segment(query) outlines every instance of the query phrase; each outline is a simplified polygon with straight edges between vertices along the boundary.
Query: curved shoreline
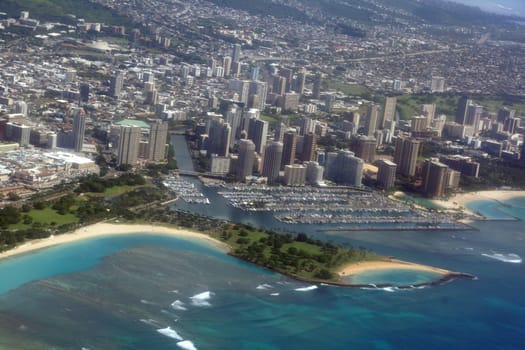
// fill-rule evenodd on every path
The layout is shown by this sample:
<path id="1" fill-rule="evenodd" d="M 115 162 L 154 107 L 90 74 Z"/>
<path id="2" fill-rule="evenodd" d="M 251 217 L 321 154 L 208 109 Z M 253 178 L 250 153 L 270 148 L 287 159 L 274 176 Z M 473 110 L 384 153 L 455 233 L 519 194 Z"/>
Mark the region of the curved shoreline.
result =
<path id="1" fill-rule="evenodd" d="M 473 192 L 459 193 L 446 200 L 442 200 L 436 199 L 431 201 L 447 209 L 456 210 L 461 210 L 471 215 L 476 216 L 478 215 L 467 208 L 466 205 L 472 202 L 486 200 L 501 202 L 521 197 L 525 197 L 525 190 L 487 190 L 483 191 L 477 191 Z"/>
<path id="2" fill-rule="evenodd" d="M 399 289 L 404 289 L 422 286 L 438 285 L 456 278 L 476 278 L 469 274 L 454 272 L 439 268 L 390 258 L 382 260 L 354 262 L 343 266 L 336 272 L 339 280 L 326 280 L 310 279 L 284 273 L 271 269 L 269 270 L 299 281 L 313 283 L 355 288 L 371 287 L 376 288 L 395 287 Z M 0 262 L 5 259 L 35 252 L 39 250 L 59 245 L 95 238 L 125 235 L 163 235 L 178 238 L 186 238 L 203 242 L 211 245 L 236 258 L 254 264 L 232 254 L 232 252 L 229 245 L 206 234 L 164 225 L 147 224 L 113 223 L 101 222 L 82 227 L 70 232 L 41 239 L 31 240 L 21 245 L 0 253 Z M 440 275 L 438 279 L 412 286 L 396 286 L 388 284 L 379 284 L 375 285 L 359 284 L 343 281 L 340 277 L 349 276 L 362 272 L 383 269 L 401 269 L 427 271 L 436 273 Z M 266 266 L 255 264 L 261 268 L 269 269 Z"/>
<path id="3" fill-rule="evenodd" d="M 447 270 L 431 266 L 418 264 L 395 259 L 388 259 L 390 260 L 376 261 L 368 261 L 353 263 L 347 265 L 341 268 L 338 272 L 339 276 L 344 277 L 355 275 L 365 272 L 372 271 L 395 269 L 423 271 L 436 273 L 443 276 L 452 273 L 452 271 Z"/>
<path id="4" fill-rule="evenodd" d="M 177 238 L 188 238 L 198 240 L 209 243 L 226 252 L 230 251 L 228 245 L 205 234 L 179 228 L 149 224 L 122 224 L 101 222 L 82 227 L 70 232 L 51 236 L 47 238 L 32 240 L 8 250 L 0 253 L 0 261 L 7 258 L 30 253 L 43 249 L 58 245 L 76 242 L 88 239 L 111 236 L 141 234 L 146 235 L 150 234 L 171 236 Z"/>

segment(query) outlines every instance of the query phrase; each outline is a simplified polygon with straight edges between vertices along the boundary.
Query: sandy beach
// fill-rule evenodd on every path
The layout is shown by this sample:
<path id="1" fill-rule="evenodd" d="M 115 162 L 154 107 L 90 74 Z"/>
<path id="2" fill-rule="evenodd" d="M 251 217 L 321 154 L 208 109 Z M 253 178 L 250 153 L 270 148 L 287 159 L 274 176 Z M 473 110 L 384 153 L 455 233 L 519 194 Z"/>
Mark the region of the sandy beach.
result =
<path id="1" fill-rule="evenodd" d="M 502 201 L 509 200 L 513 198 L 521 197 L 525 197 L 525 191 L 521 190 L 492 190 L 488 191 L 484 191 L 470 192 L 457 194 L 447 200 L 433 200 L 433 202 L 445 208 L 455 210 L 463 210 L 471 214 L 476 214 L 474 213 L 470 213 L 465 207 L 466 204 L 470 202 L 482 200 L 487 200 Z"/>
<path id="2" fill-rule="evenodd" d="M 358 274 L 363 272 L 370 271 L 390 269 L 399 269 L 414 270 L 432 272 L 444 275 L 451 273 L 451 271 L 430 266 L 417 264 L 394 259 L 382 261 L 367 261 L 355 263 L 348 264 L 338 271 L 339 276 L 350 276 Z"/>
<path id="3" fill-rule="evenodd" d="M 228 252 L 229 248 L 224 242 L 214 239 L 206 235 L 183 229 L 162 226 L 142 224 L 123 224 L 101 223 L 94 224 L 82 227 L 72 232 L 53 236 L 43 239 L 39 239 L 26 242 L 10 250 L 0 253 L 0 259 L 28 253 L 41 249 L 57 245 L 93 238 L 118 235 L 143 234 L 152 234 L 195 239 L 205 241 L 214 245 Z"/>

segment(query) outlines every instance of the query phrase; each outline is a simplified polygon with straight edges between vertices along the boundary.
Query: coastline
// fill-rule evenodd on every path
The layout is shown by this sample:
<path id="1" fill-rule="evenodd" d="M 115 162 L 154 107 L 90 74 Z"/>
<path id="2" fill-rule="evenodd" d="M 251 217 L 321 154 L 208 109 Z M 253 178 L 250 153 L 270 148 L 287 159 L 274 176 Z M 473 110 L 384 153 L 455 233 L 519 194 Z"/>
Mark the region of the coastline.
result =
<path id="1" fill-rule="evenodd" d="M 160 235 L 197 240 L 211 245 L 236 258 L 245 260 L 231 253 L 231 246 L 206 234 L 159 224 L 108 223 L 101 222 L 82 227 L 70 232 L 41 239 L 32 240 L 14 248 L 0 253 L 0 262 L 4 259 L 21 255 L 33 253 L 39 250 L 59 245 L 95 238 L 123 235 Z M 339 279 L 343 277 L 350 276 L 367 271 L 390 269 L 400 269 L 426 271 L 439 274 L 441 278 L 424 284 L 438 284 L 451 278 L 462 277 L 474 277 L 467 274 L 458 273 L 435 267 L 408 262 L 391 258 L 381 260 L 353 262 L 342 266 L 335 272 Z M 363 287 L 349 282 L 323 280 L 304 278 L 270 269 L 271 270 L 297 280 L 314 283 L 325 283 L 345 287 Z M 263 268 L 268 268 L 262 265 L 255 264 Z"/>
<path id="2" fill-rule="evenodd" d="M 228 253 L 230 249 L 228 245 L 205 234 L 191 231 L 186 229 L 150 224 L 136 224 L 126 223 L 122 224 L 101 222 L 81 227 L 70 232 L 57 235 L 53 235 L 47 238 L 32 240 L 8 250 L 0 253 L 0 260 L 24 254 L 31 253 L 38 250 L 58 245 L 70 243 L 88 239 L 110 236 L 144 234 L 164 235 L 174 237 L 194 239 L 209 243 Z"/>
<path id="3" fill-rule="evenodd" d="M 461 210 L 470 215 L 479 216 L 479 214 L 472 212 L 464 206 L 471 202 L 483 200 L 504 201 L 525 196 L 525 190 L 485 190 L 483 191 L 479 191 L 456 194 L 447 200 L 433 200 L 433 202 L 449 210 Z"/>
<path id="4" fill-rule="evenodd" d="M 352 263 L 345 265 L 337 272 L 340 277 L 346 277 L 358 274 L 364 272 L 380 270 L 396 269 L 411 270 L 423 271 L 436 273 L 445 276 L 454 273 L 451 271 L 431 266 L 418 264 L 395 259 L 387 259 L 389 260 L 375 261 L 368 261 Z"/>

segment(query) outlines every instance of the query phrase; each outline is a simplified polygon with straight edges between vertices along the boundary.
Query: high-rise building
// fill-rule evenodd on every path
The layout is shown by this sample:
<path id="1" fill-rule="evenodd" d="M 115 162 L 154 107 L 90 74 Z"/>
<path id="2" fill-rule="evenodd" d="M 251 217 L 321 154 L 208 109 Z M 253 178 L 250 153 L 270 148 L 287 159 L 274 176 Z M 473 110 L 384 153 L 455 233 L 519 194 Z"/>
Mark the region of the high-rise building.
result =
<path id="1" fill-rule="evenodd" d="M 119 145 L 118 150 L 117 161 L 118 165 L 128 164 L 133 166 L 137 162 L 138 156 L 139 146 L 141 131 L 140 127 L 128 126 L 121 126 L 120 130 L 119 139 Z"/>
<path id="2" fill-rule="evenodd" d="M 456 114 L 456 120 L 455 118 L 456 123 L 464 125 L 467 117 L 467 114 L 468 106 L 472 104 L 472 100 L 469 99 L 468 96 L 463 96 L 459 99 Z"/>
<path id="3" fill-rule="evenodd" d="M 483 106 L 471 104 L 467 106 L 466 119 L 465 117 L 464 125 L 469 125 L 474 127 L 476 132 L 479 125 L 480 120 L 483 112 Z"/>
<path id="4" fill-rule="evenodd" d="M 223 57 L 223 65 L 224 75 L 225 77 L 229 77 L 231 73 L 231 71 L 232 57 L 228 56 L 224 56 L 226 57 Z"/>
<path id="5" fill-rule="evenodd" d="M 309 134 L 304 135 L 303 146 L 303 150 L 301 156 L 301 161 L 314 161 L 316 158 L 317 141 L 317 137 L 316 135 L 312 133 L 307 133 Z"/>
<path id="6" fill-rule="evenodd" d="M 302 165 L 295 164 L 293 165 L 286 165 L 285 168 L 284 181 L 287 186 L 304 186 L 306 177 L 306 167 Z"/>
<path id="7" fill-rule="evenodd" d="M 73 113 L 73 130 L 74 148 L 76 152 L 81 152 L 83 147 L 85 131 L 85 113 L 83 109 L 77 108 Z"/>
<path id="8" fill-rule="evenodd" d="M 379 114 L 378 107 L 377 105 L 373 105 L 369 107 L 367 123 L 366 125 L 364 134 L 369 137 L 373 137 L 377 128 L 378 114 Z"/>
<path id="9" fill-rule="evenodd" d="M 317 73 L 315 76 L 313 84 L 312 95 L 313 98 L 316 99 L 320 99 L 321 93 L 322 84 L 323 74 L 321 73 Z"/>
<path id="10" fill-rule="evenodd" d="M 375 163 L 378 167 L 377 182 L 378 186 L 382 188 L 387 190 L 393 187 L 395 183 L 395 178 L 397 166 L 396 164 L 388 160 L 380 160 Z"/>
<path id="11" fill-rule="evenodd" d="M 261 154 L 265 147 L 267 139 L 268 127 L 268 122 L 260 119 L 250 119 L 249 123 L 248 132 L 248 139 L 252 140 L 255 145 L 255 149 L 257 153 Z"/>
<path id="12" fill-rule="evenodd" d="M 281 76 L 274 76 L 272 80 L 273 80 L 273 85 L 272 92 L 278 95 L 284 95 L 286 91 L 287 80 L 285 77 Z"/>
<path id="13" fill-rule="evenodd" d="M 427 128 L 427 121 L 428 123 L 427 117 L 423 116 L 416 116 L 411 119 L 411 132 L 415 133 L 425 131 Z"/>
<path id="14" fill-rule="evenodd" d="M 79 87 L 80 101 L 83 102 L 89 102 L 90 86 L 88 83 L 81 83 Z"/>
<path id="15" fill-rule="evenodd" d="M 229 154 L 229 149 L 231 142 L 231 136 L 232 130 L 230 125 L 221 118 L 214 117 L 211 121 L 210 125 L 207 152 L 208 156 L 215 154 L 222 157 L 227 157 Z"/>
<path id="16" fill-rule="evenodd" d="M 249 91 L 248 89 L 249 96 L 257 96 L 258 102 L 256 103 L 254 102 L 252 107 L 260 110 L 264 110 L 268 92 L 268 87 L 266 82 L 260 81 L 250 81 L 249 84 Z"/>
<path id="17" fill-rule="evenodd" d="M 300 97 L 300 95 L 294 92 L 289 92 L 284 94 L 282 109 L 285 111 L 289 111 L 296 112 L 298 109 Z"/>
<path id="18" fill-rule="evenodd" d="M 354 153 L 347 150 L 340 150 L 334 160 L 327 157 L 326 173 L 326 177 L 334 182 L 357 187 L 361 186 L 364 163 L 362 159 L 355 157 Z"/>
<path id="19" fill-rule="evenodd" d="M 241 51 L 241 45 L 239 44 L 234 44 L 232 52 L 232 62 L 238 63 L 240 61 Z"/>
<path id="20" fill-rule="evenodd" d="M 22 101 L 16 101 L 14 105 L 14 113 L 21 114 L 25 116 L 26 118 L 28 115 L 28 107 L 26 102 Z"/>
<path id="21" fill-rule="evenodd" d="M 232 134 L 230 138 L 230 147 L 233 147 L 234 143 L 236 139 L 240 138 L 240 132 L 242 131 L 241 127 L 242 115 L 242 109 L 234 106 L 230 106 L 226 113 L 226 122 L 230 125 Z"/>
<path id="22" fill-rule="evenodd" d="M 280 68 L 279 70 L 279 74 L 280 76 L 285 78 L 286 79 L 285 92 L 290 92 L 291 90 L 293 74 L 293 70 L 288 68 Z"/>
<path id="23" fill-rule="evenodd" d="M 246 140 L 244 139 L 239 141 L 239 154 L 237 162 L 236 171 L 236 179 L 240 181 L 245 181 L 246 177 L 250 176 L 252 175 L 255 158 L 255 144 L 250 140 Z"/>
<path id="24" fill-rule="evenodd" d="M 516 128 L 520 126 L 521 118 L 509 118 L 505 120 L 503 128 L 503 131 L 505 131 L 511 134 L 514 134 L 516 130 Z"/>
<path id="25" fill-rule="evenodd" d="M 12 141 L 18 142 L 21 147 L 25 147 L 30 144 L 30 140 L 31 126 L 23 125 L 18 123 L 8 122 L 6 125 L 6 136 L 7 140 Z"/>
<path id="26" fill-rule="evenodd" d="M 252 81 L 256 81 L 259 80 L 260 74 L 260 67 L 258 66 L 253 66 L 251 70 L 250 78 Z"/>
<path id="27" fill-rule="evenodd" d="M 427 119 L 427 126 L 429 126 L 429 128 L 432 124 L 432 122 L 435 117 L 436 108 L 436 104 L 422 104 L 420 108 L 421 114 L 421 115 L 426 117 Z"/>
<path id="28" fill-rule="evenodd" d="M 216 175 L 224 176 L 228 174 L 230 172 L 230 168 L 231 160 L 229 157 L 221 157 L 216 155 L 212 155 L 211 157 L 210 166 L 210 170 L 211 174 Z"/>
<path id="29" fill-rule="evenodd" d="M 120 96 L 123 85 L 124 77 L 123 72 L 118 71 L 115 75 L 110 78 L 110 82 L 109 95 L 110 96 L 118 98 Z"/>
<path id="30" fill-rule="evenodd" d="M 435 160 L 429 160 L 425 161 L 423 168 L 423 193 L 429 197 L 442 196 L 444 193 L 446 181 L 446 177 L 448 166 Z"/>
<path id="31" fill-rule="evenodd" d="M 273 141 L 266 146 L 264 154 L 264 158 L 262 171 L 262 175 L 266 177 L 269 184 L 273 184 L 278 180 L 281 163 L 283 152 L 283 144 L 277 141 Z"/>
<path id="32" fill-rule="evenodd" d="M 283 140 L 283 152 L 281 164 L 281 171 L 286 165 L 290 165 L 294 164 L 296 152 L 297 138 L 297 133 L 295 129 L 290 129 L 284 133 Z"/>
<path id="33" fill-rule="evenodd" d="M 280 124 L 276 126 L 274 134 L 274 141 L 276 141 L 283 142 L 284 134 L 287 130 L 288 129 L 287 125 L 281 122 Z"/>
<path id="34" fill-rule="evenodd" d="M 506 119 L 514 118 L 515 114 L 515 110 L 511 110 L 505 107 L 498 111 L 497 118 L 497 122 L 502 123 L 504 123 Z"/>
<path id="35" fill-rule="evenodd" d="M 420 141 L 415 139 L 399 137 L 396 142 L 395 150 L 394 155 L 394 161 L 398 166 L 397 171 L 401 174 L 405 176 L 414 176 L 416 169 L 417 159 L 419 152 Z"/>
<path id="36" fill-rule="evenodd" d="M 356 153 L 355 151 L 356 156 L 366 162 L 371 163 L 375 160 L 376 153 L 377 139 L 361 135 L 357 138 L 356 147 Z"/>
<path id="37" fill-rule="evenodd" d="M 377 126 L 379 129 L 383 129 L 385 125 L 386 121 L 391 121 L 395 120 L 396 109 L 397 99 L 396 97 L 386 97 L 384 106 L 383 111 L 382 118 L 380 122 Z"/>
<path id="38" fill-rule="evenodd" d="M 167 147 L 166 143 L 168 134 L 168 124 L 160 120 L 157 120 L 150 125 L 150 130 L 148 146 L 148 159 L 151 161 L 162 161 L 166 159 L 166 153 Z"/>
<path id="39" fill-rule="evenodd" d="M 309 162 L 305 162 L 304 164 L 306 167 L 306 182 L 312 185 L 316 185 L 322 182 L 323 177 L 324 169 L 317 161 L 311 161 Z"/>
<path id="40" fill-rule="evenodd" d="M 295 79 L 294 80 L 294 85 L 293 87 L 294 91 L 301 95 L 304 93 L 306 78 L 307 73 L 305 68 L 304 67 L 299 70 Z"/>

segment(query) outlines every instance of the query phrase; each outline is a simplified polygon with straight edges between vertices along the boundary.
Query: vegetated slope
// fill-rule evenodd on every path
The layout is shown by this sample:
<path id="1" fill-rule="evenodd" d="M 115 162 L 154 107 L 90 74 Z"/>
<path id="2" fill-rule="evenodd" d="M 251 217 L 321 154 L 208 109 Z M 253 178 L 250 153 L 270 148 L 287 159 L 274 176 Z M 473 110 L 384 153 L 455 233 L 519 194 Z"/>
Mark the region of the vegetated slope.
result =
<path id="1" fill-rule="evenodd" d="M 373 1 L 367 0 L 298 0 L 310 9 L 315 9 L 329 18 L 337 17 L 345 18 L 365 24 L 372 24 L 383 21 L 388 22 L 395 18 L 411 20 L 440 25 L 479 25 L 496 24 L 509 19 L 509 17 L 487 13 L 478 8 L 443 0 L 377 0 Z M 291 18 L 302 21 L 307 20 L 319 20 L 306 13 L 304 8 L 294 7 L 293 2 L 284 3 L 274 2 L 267 0 L 248 1 L 242 0 L 207 0 L 217 5 L 244 10 L 252 14 L 267 15 L 272 15 L 276 17 Z"/>
<path id="2" fill-rule="evenodd" d="M 9 17 L 18 17 L 21 11 L 29 11 L 30 17 L 41 20 L 50 21 L 54 21 L 69 24 L 76 23 L 75 15 L 78 18 L 82 18 L 89 22 L 99 22 L 111 25 L 118 25 L 131 26 L 131 20 L 126 17 L 116 14 L 112 10 L 101 5 L 87 0 L 0 0 L 0 11 L 7 13 Z"/>

